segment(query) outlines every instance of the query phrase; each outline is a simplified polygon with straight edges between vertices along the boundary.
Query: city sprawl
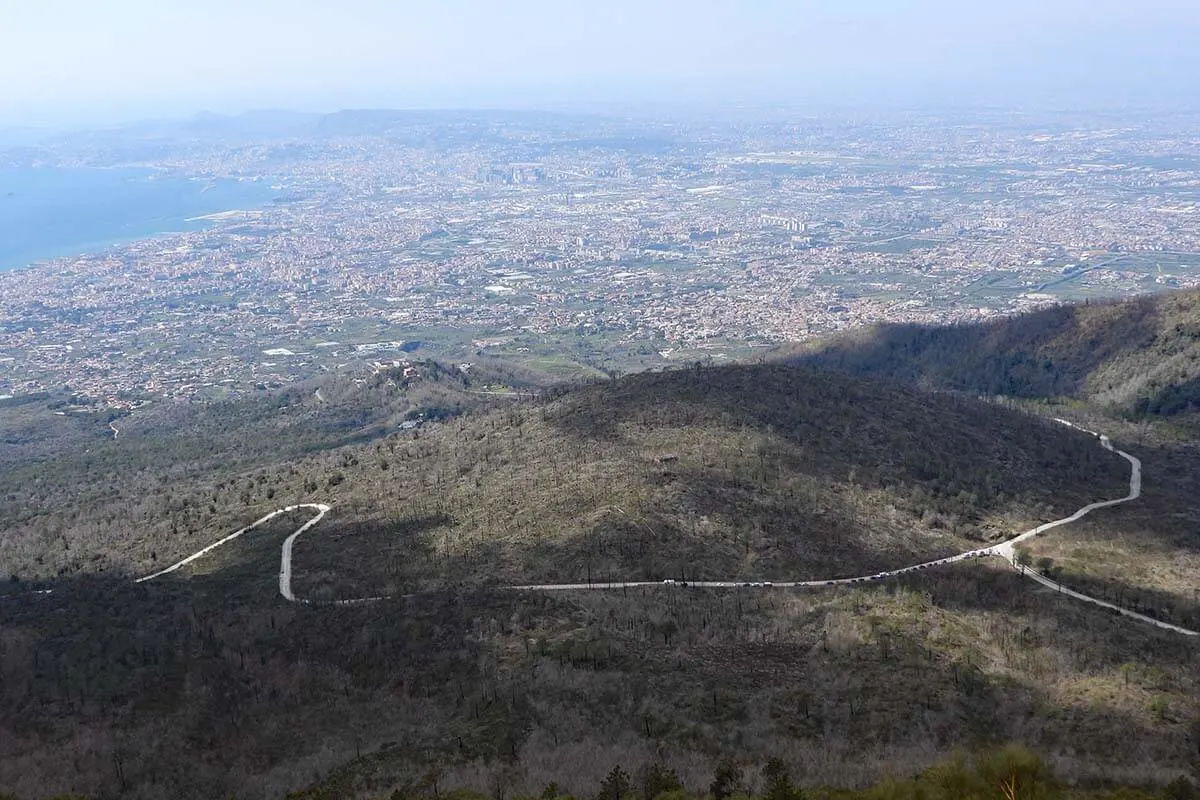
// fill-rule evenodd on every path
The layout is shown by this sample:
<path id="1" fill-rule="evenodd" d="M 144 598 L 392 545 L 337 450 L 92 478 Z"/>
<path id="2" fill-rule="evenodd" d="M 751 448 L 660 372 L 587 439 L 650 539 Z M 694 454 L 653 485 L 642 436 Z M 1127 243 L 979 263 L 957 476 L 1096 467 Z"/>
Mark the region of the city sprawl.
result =
<path id="1" fill-rule="evenodd" d="M 422 354 L 463 362 L 486 355 L 562 376 L 635 370 L 750 356 L 758 349 L 874 322 L 966 322 L 1068 300 L 1097 299 L 1200 284 L 1200 143 L 1188 118 L 1076 120 L 1066 115 L 852 119 L 847 114 L 758 116 L 736 124 L 687 119 L 505 113 L 345 112 L 309 120 L 296 129 L 247 133 L 236 128 L 113 133 L 0 152 L 0 163 L 69 166 L 142 165 L 201 181 L 253 181 L 273 187 L 273 203 L 211 215 L 204 228 L 158 236 L 0 274 L 0 397 L 69 390 L 81 403 L 122 408 L 159 398 L 204 399 L 251 393 L 339 370 L 367 370 Z"/>

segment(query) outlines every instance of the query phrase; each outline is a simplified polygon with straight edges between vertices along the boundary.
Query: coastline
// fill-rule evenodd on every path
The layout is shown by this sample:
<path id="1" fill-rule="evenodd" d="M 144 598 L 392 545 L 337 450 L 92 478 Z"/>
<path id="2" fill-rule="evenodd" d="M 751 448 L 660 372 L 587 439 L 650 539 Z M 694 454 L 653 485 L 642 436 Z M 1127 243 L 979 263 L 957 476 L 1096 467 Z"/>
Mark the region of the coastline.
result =
<path id="1" fill-rule="evenodd" d="M 59 260 L 102 254 L 109 249 L 155 238 L 202 230 L 221 222 L 259 211 L 272 204 L 276 192 L 263 184 L 230 179 L 217 181 L 216 190 L 200 191 L 191 177 L 165 178 L 140 167 L 114 169 L 48 170 L 44 176 L 36 170 L 0 171 L 0 213 L 8 217 L 8 226 L 0 225 L 0 274 L 38 268 Z M 95 175 L 102 171 L 117 178 L 96 182 Z"/>

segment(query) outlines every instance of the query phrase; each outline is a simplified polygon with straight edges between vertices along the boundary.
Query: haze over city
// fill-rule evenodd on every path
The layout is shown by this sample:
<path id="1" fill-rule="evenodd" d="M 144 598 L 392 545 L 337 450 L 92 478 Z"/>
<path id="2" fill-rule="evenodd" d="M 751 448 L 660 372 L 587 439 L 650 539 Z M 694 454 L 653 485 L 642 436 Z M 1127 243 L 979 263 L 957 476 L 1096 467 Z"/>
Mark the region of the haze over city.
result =
<path id="1" fill-rule="evenodd" d="M 0 28 L 0 123 L 11 125 L 104 121 L 269 107 L 289 108 L 526 106 L 599 102 L 793 102 L 1077 105 L 1081 106 L 1148 105 L 1189 101 L 1192 78 L 1200 71 L 1200 7 L 1186 0 L 1067 0 L 964 3 L 953 0 L 800 0 L 792 1 L 664 0 L 569 3 L 535 0 L 501 3 L 461 0 L 433 3 L 348 0 L 340 3 L 220 0 L 191 4 L 130 0 L 52 0 L 42 3 L 5 3 Z"/>

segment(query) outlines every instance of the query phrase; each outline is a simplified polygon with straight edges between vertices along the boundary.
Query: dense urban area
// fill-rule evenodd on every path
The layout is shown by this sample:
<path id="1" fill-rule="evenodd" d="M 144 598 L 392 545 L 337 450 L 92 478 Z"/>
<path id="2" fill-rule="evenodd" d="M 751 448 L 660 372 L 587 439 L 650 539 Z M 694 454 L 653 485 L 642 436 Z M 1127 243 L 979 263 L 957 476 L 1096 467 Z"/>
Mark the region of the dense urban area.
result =
<path id="1" fill-rule="evenodd" d="M 765 347 L 875 322 L 967 322 L 1062 302 L 1200 285 L 1200 146 L 1187 119 L 1168 117 L 1077 121 L 1069 115 L 861 118 L 848 114 L 747 115 L 744 121 L 530 113 L 343 112 L 320 117 L 198 118 L 185 125 L 140 128 L 0 150 L 0 165 L 77 167 L 129 165 L 214 184 L 236 180 L 270 187 L 270 202 L 216 213 L 185 231 L 145 238 L 0 274 L 0 398 L 67 389 L 81 405 L 127 408 L 158 398 L 213 399 L 255 393 L 336 369 L 370 371 L 403 363 L 415 353 L 465 363 L 484 354 L 560 376 L 653 369 L 674 363 L 744 358 Z"/>

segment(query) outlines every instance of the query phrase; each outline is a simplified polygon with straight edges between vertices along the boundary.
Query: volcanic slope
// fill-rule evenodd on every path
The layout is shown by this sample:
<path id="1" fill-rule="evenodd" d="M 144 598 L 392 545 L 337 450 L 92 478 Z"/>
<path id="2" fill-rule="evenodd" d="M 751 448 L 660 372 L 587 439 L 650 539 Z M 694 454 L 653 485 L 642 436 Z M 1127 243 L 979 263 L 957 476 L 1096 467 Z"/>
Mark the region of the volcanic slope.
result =
<path id="1" fill-rule="evenodd" d="M 1056 307 L 981 324 L 937 327 L 887 326 L 856 332 L 810 346 L 793 360 L 858 376 L 900 380 L 916 386 L 981 394 L 1001 394 L 1032 401 L 1028 407 L 1085 420 L 1134 445 L 1147 477 L 1144 496 L 1118 514 L 1083 521 L 1030 544 L 1030 558 L 1071 587 L 1167 620 L 1195 626 L 1200 618 L 1200 497 L 1195 490 L 1200 458 L 1200 290 L 1142 297 L 1120 302 Z"/>
<path id="2" fill-rule="evenodd" d="M 1085 435 L 1000 405 L 785 365 L 753 365 L 642 374 L 570 390 L 542 401 L 457 419 L 418 437 L 397 436 L 378 443 L 352 467 L 335 455 L 297 467 L 301 473 L 342 476 L 310 499 L 335 505 L 320 534 L 296 550 L 297 592 L 308 596 L 369 596 L 462 584 L 725 578 L 808 579 L 858 575 L 961 552 L 1068 513 L 1098 497 L 1122 496 L 1128 478 L 1125 466 Z"/>
<path id="3" fill-rule="evenodd" d="M 130 412 L 96 412 L 74 404 L 68 396 L 35 396 L 0 402 L 0 589 L 12 575 L 30 578 L 105 573 L 145 574 L 161 568 L 157 555 L 199 549 L 212 541 L 212 532 L 241 528 L 247 511 L 276 509 L 292 499 L 276 496 L 284 484 L 301 493 L 323 489 L 290 466 L 311 454 L 334 452 L 353 458 L 360 443 L 378 441 L 403 427 L 436 425 L 437 421 L 490 405 L 508 405 L 522 393 L 547 385 L 549 378 L 483 359 L 468 370 L 430 360 L 415 360 L 400 368 L 373 369 L 367 365 L 306 383 L 220 402 L 206 403 L 155 402 Z M 509 395 L 488 394 L 498 386 L 508 388 Z"/>
<path id="4" fill-rule="evenodd" d="M 945 326 L 887 325 L 856 331 L 816 345 L 799 357 L 802 361 L 862 376 L 886 377 L 930 387 L 1027 398 L 1070 397 L 1121 414 L 1151 414 L 1168 417 L 1200 418 L 1200 290 L 1146 296 L 1119 302 L 1060 306 L 981 324 Z"/>
<path id="5" fill-rule="evenodd" d="M 269 466 L 220 480 L 254 484 L 226 526 L 203 531 L 211 542 L 287 503 L 325 502 L 333 509 L 295 545 L 295 594 L 315 598 L 409 595 L 352 607 L 288 604 L 278 594 L 279 545 L 308 515 L 284 515 L 178 571 L 141 585 L 128 582 L 196 549 L 196 534 L 176 543 L 156 532 L 157 562 L 145 554 L 137 524 L 104 578 L 82 575 L 53 581 L 54 594 L 0 602 L 0 788 L 34 796 L 69 791 L 159 797 L 274 796 L 318 782 L 316 797 L 378 797 L 435 771 L 451 785 L 487 786 L 494 778 L 523 793 L 556 779 L 576 791 L 593 785 L 618 762 L 630 768 L 663 757 L 695 781 L 708 781 L 714 751 L 757 764 L 779 754 L 813 782 L 853 783 L 920 767 L 959 747 L 1012 738 L 1038 748 L 1075 776 L 1166 781 L 1186 765 L 1197 690 L 1195 642 L 1058 597 L 992 560 L 960 564 L 856 588 L 708 590 L 661 585 L 623 592 L 529 593 L 500 587 L 536 581 L 732 577 L 762 580 L 862 574 L 972 548 L 1128 491 L 1128 466 L 1087 435 L 999 404 L 791 366 L 760 365 L 680 370 L 582 386 Z M 92 442 L 95 459 L 124 444 L 120 437 Z M 174 492 L 205 494 L 202 474 Z M 1098 524 L 1126 512 L 1123 506 L 1095 513 Z"/>

